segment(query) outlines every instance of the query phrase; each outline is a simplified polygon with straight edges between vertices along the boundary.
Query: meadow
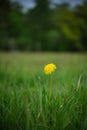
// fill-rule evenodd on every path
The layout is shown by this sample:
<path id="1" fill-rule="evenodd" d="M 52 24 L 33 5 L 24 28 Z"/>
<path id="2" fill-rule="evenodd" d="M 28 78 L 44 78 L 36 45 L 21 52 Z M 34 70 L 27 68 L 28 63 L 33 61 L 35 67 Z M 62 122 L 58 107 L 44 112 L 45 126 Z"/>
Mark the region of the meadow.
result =
<path id="1" fill-rule="evenodd" d="M 62 53 L 25 53 L 13 52 L 7 53 L 1 52 L 0 55 L 0 130 L 87 130 L 87 54 L 82 54 Z M 51 75 L 46 75 L 44 72 L 44 66 L 49 63 L 53 63 L 58 67 L 52 75 L 51 84 L 50 83 L 50 79 Z M 50 94 L 50 84 L 52 88 L 52 93 L 50 97 Z"/>

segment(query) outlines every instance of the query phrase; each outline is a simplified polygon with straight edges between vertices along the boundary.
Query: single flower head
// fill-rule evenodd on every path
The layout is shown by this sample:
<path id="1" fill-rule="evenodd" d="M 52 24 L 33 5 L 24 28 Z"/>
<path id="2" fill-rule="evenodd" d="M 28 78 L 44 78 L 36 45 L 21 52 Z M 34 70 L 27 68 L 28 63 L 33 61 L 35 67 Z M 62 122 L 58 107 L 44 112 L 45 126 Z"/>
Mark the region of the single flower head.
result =
<path id="1" fill-rule="evenodd" d="M 49 64 L 45 65 L 44 70 L 45 74 L 50 74 L 55 71 L 56 67 L 56 65 L 51 63 L 52 64 Z"/>

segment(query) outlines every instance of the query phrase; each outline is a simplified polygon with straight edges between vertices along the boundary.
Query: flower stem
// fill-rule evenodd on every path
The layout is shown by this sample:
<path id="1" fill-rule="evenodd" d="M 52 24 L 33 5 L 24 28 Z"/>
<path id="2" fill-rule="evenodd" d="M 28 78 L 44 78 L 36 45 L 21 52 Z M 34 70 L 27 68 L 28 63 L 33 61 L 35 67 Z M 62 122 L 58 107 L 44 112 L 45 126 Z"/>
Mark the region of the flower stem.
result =
<path id="1" fill-rule="evenodd" d="M 49 96 L 51 99 L 52 95 L 52 75 L 50 75 L 50 94 Z"/>

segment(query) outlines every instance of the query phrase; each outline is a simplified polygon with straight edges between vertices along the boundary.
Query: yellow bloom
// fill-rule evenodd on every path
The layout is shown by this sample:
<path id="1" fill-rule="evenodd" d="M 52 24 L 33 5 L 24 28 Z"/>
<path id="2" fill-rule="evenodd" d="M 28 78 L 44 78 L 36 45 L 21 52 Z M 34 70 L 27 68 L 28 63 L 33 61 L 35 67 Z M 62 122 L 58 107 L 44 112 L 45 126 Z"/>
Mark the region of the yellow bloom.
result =
<path id="1" fill-rule="evenodd" d="M 56 65 L 51 63 L 52 64 L 47 64 L 44 68 L 45 75 L 46 74 L 50 74 L 55 71 L 56 67 Z"/>

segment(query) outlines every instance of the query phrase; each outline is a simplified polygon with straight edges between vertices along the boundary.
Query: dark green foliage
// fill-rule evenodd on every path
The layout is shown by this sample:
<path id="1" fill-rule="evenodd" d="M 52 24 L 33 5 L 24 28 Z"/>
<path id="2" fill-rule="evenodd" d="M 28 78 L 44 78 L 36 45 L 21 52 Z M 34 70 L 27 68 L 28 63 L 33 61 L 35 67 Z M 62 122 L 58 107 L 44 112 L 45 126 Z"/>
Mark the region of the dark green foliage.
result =
<path id="1" fill-rule="evenodd" d="M 58 4 L 53 8 L 50 7 L 51 0 L 34 0 L 36 6 L 30 9 L 25 12 L 23 10 L 23 6 L 21 5 L 17 2 L 13 2 L 10 0 L 4 0 L 6 1 L 0 3 L 0 37 L 0 50 L 13 50 L 42 51 L 86 51 L 87 49 L 87 12 L 87 3 L 85 0 L 81 5 L 77 5 L 74 7 L 72 9 L 68 3 L 64 3 Z"/>

